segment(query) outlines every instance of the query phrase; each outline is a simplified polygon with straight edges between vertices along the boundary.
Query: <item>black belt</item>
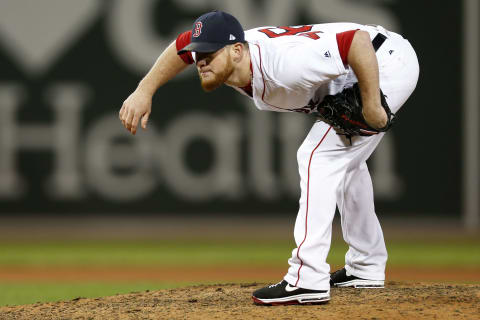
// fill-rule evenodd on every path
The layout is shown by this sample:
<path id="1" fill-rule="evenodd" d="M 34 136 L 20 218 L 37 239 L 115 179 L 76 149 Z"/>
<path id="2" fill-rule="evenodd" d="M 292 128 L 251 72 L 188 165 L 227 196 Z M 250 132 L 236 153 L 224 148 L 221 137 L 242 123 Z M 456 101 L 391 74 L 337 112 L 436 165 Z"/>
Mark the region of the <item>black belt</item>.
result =
<path id="1" fill-rule="evenodd" d="M 378 33 L 374 38 L 372 41 L 372 44 L 375 51 L 379 51 L 378 50 L 385 41 L 387 38 L 386 36 L 381 33 Z"/>

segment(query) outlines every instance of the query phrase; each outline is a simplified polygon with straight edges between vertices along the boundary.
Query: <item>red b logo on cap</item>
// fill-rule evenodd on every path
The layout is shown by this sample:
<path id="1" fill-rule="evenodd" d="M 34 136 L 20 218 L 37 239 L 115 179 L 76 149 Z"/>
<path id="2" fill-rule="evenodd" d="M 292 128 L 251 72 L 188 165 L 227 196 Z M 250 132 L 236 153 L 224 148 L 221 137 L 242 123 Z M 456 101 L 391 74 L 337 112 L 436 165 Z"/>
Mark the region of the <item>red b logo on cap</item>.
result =
<path id="1" fill-rule="evenodd" d="M 195 23 L 195 29 L 193 35 L 193 37 L 196 37 L 200 36 L 202 27 L 203 26 L 201 21 L 199 21 Z"/>

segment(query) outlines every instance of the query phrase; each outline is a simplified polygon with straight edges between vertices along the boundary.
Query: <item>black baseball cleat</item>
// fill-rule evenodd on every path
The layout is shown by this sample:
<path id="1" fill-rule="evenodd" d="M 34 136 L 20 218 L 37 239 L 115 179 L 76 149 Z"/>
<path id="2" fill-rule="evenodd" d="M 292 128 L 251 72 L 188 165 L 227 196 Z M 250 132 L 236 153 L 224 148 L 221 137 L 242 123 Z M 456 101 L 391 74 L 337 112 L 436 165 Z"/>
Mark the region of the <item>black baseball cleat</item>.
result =
<path id="1" fill-rule="evenodd" d="M 281 305 L 304 304 L 316 304 L 327 303 L 330 299 L 329 290 L 310 290 L 292 286 L 286 281 L 284 280 L 279 283 L 262 288 L 254 292 L 252 296 L 254 303 L 258 305 Z"/>
<path id="2" fill-rule="evenodd" d="M 347 269 L 343 268 L 336 271 L 330 275 L 330 287 L 343 287 L 366 288 L 384 288 L 384 280 L 377 280 L 363 279 L 352 275 L 348 275 L 346 270 Z"/>

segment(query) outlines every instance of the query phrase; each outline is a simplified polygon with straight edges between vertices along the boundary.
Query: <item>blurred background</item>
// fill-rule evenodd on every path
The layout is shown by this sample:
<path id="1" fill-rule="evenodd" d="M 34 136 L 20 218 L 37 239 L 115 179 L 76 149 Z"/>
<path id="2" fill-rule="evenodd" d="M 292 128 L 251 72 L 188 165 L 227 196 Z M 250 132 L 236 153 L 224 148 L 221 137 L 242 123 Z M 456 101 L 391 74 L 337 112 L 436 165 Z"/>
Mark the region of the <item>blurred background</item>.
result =
<path id="1" fill-rule="evenodd" d="M 477 0 L 451 1 L 447 2 L 384 0 L 248 0 L 244 1 L 196 0 L 40 0 L 1 0 L 0 13 L 0 305 L 116 293 L 130 290 L 178 286 L 187 283 L 233 280 L 263 281 L 281 279 L 293 244 L 293 231 L 299 196 L 296 151 L 314 120 L 305 115 L 258 112 L 252 102 L 227 87 L 205 95 L 193 67 L 160 89 L 155 96 L 148 130 L 131 137 L 118 120 L 118 109 L 161 52 L 180 33 L 190 28 L 196 17 L 215 8 L 235 15 L 246 29 L 268 25 L 295 25 L 345 21 L 381 25 L 406 37 L 417 51 L 421 70 L 417 89 L 398 114 L 398 121 L 368 161 L 374 184 L 377 214 L 384 228 L 392 263 L 406 268 L 421 265 L 428 269 L 430 260 L 448 269 L 458 265 L 470 276 L 461 281 L 480 281 L 479 222 L 479 58 L 478 51 L 480 10 Z M 341 267 L 345 248 L 336 221 L 331 264 Z M 188 277 L 193 270 L 180 267 L 197 266 L 205 275 Z M 257 276 L 244 272 L 246 263 L 257 269 Z M 184 270 L 176 277 L 169 273 L 172 269 Z M 38 292 L 44 293 L 26 297 L 25 292 Z M 440 273 L 434 280 L 445 280 Z"/>

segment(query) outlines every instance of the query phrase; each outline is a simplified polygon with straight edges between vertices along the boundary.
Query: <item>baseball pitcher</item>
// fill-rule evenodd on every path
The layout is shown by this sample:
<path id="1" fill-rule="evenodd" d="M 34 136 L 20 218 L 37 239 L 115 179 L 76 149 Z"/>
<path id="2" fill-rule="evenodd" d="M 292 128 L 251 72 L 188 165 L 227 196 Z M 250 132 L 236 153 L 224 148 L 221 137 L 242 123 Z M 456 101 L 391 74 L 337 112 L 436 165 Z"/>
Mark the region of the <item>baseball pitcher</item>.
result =
<path id="1" fill-rule="evenodd" d="M 292 26 L 266 26 L 244 31 L 237 19 L 227 13 L 216 11 L 201 15 L 194 23 L 192 29 L 181 34 L 163 52 L 132 94 L 124 102 L 118 114 L 125 128 L 135 135 L 139 122 L 145 130 L 151 110 L 152 98 L 155 91 L 191 64 L 195 64 L 204 91 L 211 91 L 224 84 L 251 98 L 258 109 L 267 111 L 308 113 L 318 119 L 299 148 L 297 156 L 301 188 L 298 214 L 294 230 L 296 245 L 288 262 L 290 266 L 282 281 L 253 292 L 254 303 L 271 305 L 324 303 L 330 300 L 330 287 L 378 288 L 384 286 L 387 255 L 382 230 L 375 212 L 372 182 L 366 162 L 384 135 L 395 121 L 395 115 L 415 89 L 419 73 L 418 59 L 410 43 L 400 35 L 375 25 L 363 25 L 352 23 L 338 23 Z M 349 247 L 345 257 L 345 267 L 331 274 L 326 259 L 330 248 L 332 223 L 337 206 L 340 212 L 343 237 Z"/>

